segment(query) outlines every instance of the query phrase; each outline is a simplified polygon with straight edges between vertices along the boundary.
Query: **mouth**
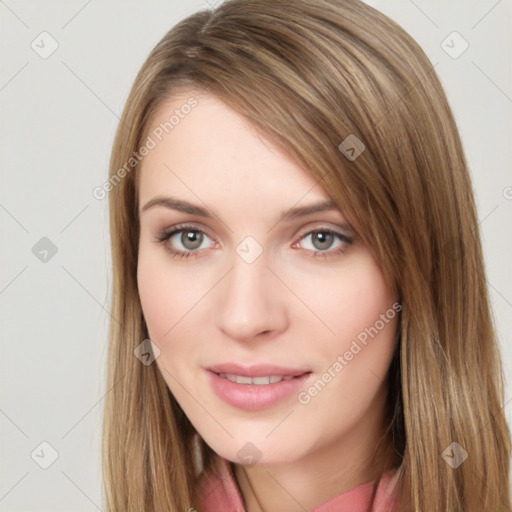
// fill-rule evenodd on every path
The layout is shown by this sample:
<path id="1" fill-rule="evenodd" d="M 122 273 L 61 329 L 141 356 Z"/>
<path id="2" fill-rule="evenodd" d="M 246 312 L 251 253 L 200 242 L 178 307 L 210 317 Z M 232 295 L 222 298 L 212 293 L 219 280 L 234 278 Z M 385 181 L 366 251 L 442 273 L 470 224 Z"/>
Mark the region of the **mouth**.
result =
<path id="1" fill-rule="evenodd" d="M 206 368 L 206 371 L 211 388 L 219 399 L 236 408 L 251 411 L 264 409 L 276 405 L 298 393 L 302 387 L 306 385 L 313 373 L 309 370 L 305 370 L 280 367 L 273 365 L 264 365 L 245 367 L 235 364 L 224 364 Z"/>

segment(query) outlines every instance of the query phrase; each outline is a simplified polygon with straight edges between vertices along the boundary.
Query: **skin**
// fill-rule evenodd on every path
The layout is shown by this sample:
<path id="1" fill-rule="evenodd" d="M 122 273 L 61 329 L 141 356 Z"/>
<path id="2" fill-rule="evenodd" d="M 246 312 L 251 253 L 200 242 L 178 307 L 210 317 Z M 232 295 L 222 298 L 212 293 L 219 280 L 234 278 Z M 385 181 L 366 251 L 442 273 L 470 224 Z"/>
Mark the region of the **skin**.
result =
<path id="1" fill-rule="evenodd" d="M 249 512 L 274 510 L 277 502 L 281 512 L 307 511 L 346 491 L 376 478 L 374 466 L 366 463 L 383 431 L 386 390 L 383 380 L 389 367 L 396 340 L 396 315 L 308 404 L 300 404 L 295 393 L 272 407 L 256 411 L 241 410 L 221 401 L 209 386 L 205 366 L 222 362 L 265 363 L 312 370 L 311 383 L 317 380 L 351 345 L 356 336 L 372 325 L 396 302 L 369 250 L 351 229 L 342 227 L 347 221 L 339 210 L 318 213 L 288 221 L 277 222 L 281 213 L 296 205 L 305 206 L 330 196 L 308 173 L 251 128 L 245 120 L 213 96 L 184 90 L 162 105 L 151 122 L 154 129 L 193 95 L 199 103 L 143 160 L 139 178 L 140 235 L 138 269 L 139 294 L 150 337 L 161 351 L 156 362 L 167 384 L 195 428 L 214 452 L 235 463 L 235 474 Z M 157 196 L 172 196 L 212 210 L 216 216 L 206 218 L 158 206 L 142 211 L 143 205 Z M 159 232 L 185 222 L 206 233 L 196 246 L 176 234 L 163 245 L 155 242 Z M 246 236 L 253 236 L 264 251 L 253 263 L 247 263 L 235 250 Z M 351 245 L 334 236 L 331 243 L 316 243 L 310 231 L 328 228 L 356 238 Z M 261 458 L 253 465 L 242 465 L 236 453 L 249 441 L 258 448 Z M 172 256 L 165 247 L 196 253 L 193 257 L 179 259 Z M 316 252 L 333 253 L 341 247 L 344 251 L 330 257 L 311 257 Z"/>

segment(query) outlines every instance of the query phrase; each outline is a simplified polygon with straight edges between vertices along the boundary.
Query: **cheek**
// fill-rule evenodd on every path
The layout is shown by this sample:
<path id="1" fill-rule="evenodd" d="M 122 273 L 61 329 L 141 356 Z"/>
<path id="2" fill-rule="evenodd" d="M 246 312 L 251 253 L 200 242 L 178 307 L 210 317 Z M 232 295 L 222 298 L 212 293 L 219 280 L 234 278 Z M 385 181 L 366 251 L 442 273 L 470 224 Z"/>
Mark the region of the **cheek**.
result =
<path id="1" fill-rule="evenodd" d="M 362 257 L 346 272 L 339 272 L 339 279 L 333 279 L 328 288 L 322 287 L 322 293 L 310 295 L 321 312 L 320 316 L 334 333 L 323 336 L 315 346 L 316 353 L 324 363 L 318 376 L 299 396 L 299 401 L 310 416 L 312 422 L 333 425 L 324 429 L 325 436 L 335 438 L 342 431 L 348 430 L 366 418 L 376 418 L 382 409 L 383 385 L 396 345 L 396 333 L 401 306 L 396 301 L 396 297 L 390 292 L 376 263 L 370 258 Z"/>
<path id="2" fill-rule="evenodd" d="M 323 338 L 332 341 L 329 345 L 335 345 L 342 350 L 350 341 L 358 336 L 364 341 L 365 332 L 377 323 L 378 331 L 392 331 L 395 327 L 393 320 L 397 313 L 393 307 L 396 299 L 390 291 L 378 266 L 369 253 L 361 252 L 347 265 L 330 274 L 322 275 L 316 278 L 314 284 L 311 278 L 304 282 L 304 289 L 298 293 L 307 298 L 307 305 L 325 325 Z M 387 321 L 382 325 L 381 315 L 385 315 Z"/>
<path id="3" fill-rule="evenodd" d="M 340 411 L 331 413 L 338 419 L 343 416 L 355 418 L 363 413 L 373 399 L 386 375 L 396 344 L 396 335 L 400 306 L 390 291 L 378 266 L 368 253 L 360 253 L 350 266 L 340 270 L 328 280 L 320 279 L 315 288 L 310 281 L 307 291 L 310 306 L 329 329 L 322 329 L 325 333 L 315 345 L 315 352 L 323 362 L 321 381 L 314 385 L 315 389 L 311 389 L 311 397 L 321 393 L 323 398 L 317 400 L 313 407 L 317 412 L 333 403 L 339 403 Z"/>
<path id="4" fill-rule="evenodd" d="M 141 247 L 138 264 L 137 273 L 138 288 L 143 312 L 151 339 L 163 341 L 172 329 L 185 314 L 190 304 L 198 294 L 198 290 L 187 286 L 187 280 L 183 274 L 173 269 L 167 259 L 171 257 L 162 253 L 165 251 L 151 251 Z"/>
<path id="5" fill-rule="evenodd" d="M 208 279 L 197 279 L 198 271 L 193 265 L 187 265 L 184 260 L 175 259 L 163 246 L 155 244 L 149 229 L 143 229 L 139 242 L 137 273 L 137 281 L 139 294 L 144 315 L 148 328 L 156 338 L 163 339 L 164 335 L 199 302 L 206 291 Z"/>

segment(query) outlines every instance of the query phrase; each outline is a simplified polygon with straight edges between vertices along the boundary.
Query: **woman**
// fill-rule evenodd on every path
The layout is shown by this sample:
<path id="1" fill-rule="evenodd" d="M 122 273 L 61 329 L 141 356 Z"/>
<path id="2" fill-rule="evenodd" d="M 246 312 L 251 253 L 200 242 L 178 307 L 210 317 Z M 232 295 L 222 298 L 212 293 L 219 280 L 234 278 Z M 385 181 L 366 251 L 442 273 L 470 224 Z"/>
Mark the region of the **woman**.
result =
<path id="1" fill-rule="evenodd" d="M 376 10 L 356 0 L 230 0 L 213 11 L 200 12 L 179 23 L 157 44 L 138 74 L 124 110 L 112 153 L 109 185 L 114 282 L 108 377 L 104 430 L 104 475 L 108 510 L 209 511 L 384 510 L 430 512 L 510 511 L 509 476 L 510 438 L 503 411 L 502 369 L 490 314 L 473 192 L 459 135 L 440 82 L 423 51 L 401 28 Z"/>

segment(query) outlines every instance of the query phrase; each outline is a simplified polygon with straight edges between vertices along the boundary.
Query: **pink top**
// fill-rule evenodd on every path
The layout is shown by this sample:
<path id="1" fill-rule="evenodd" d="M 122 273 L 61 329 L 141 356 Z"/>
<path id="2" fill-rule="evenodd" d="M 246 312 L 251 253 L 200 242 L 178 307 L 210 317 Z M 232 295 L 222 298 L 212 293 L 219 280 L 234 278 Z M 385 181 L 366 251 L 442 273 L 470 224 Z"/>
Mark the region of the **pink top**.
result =
<path id="1" fill-rule="evenodd" d="M 226 459 L 221 458 L 221 476 L 214 475 L 203 482 L 201 494 L 202 498 L 200 512 L 246 512 L 243 497 L 240 491 L 234 474 L 230 464 Z M 370 505 L 373 488 L 373 481 L 358 486 L 333 498 L 310 512 L 370 512 Z M 390 470 L 383 475 L 376 492 L 374 503 L 374 507 L 371 512 L 392 512 L 398 510 L 394 492 L 397 474 L 395 470 Z"/>

